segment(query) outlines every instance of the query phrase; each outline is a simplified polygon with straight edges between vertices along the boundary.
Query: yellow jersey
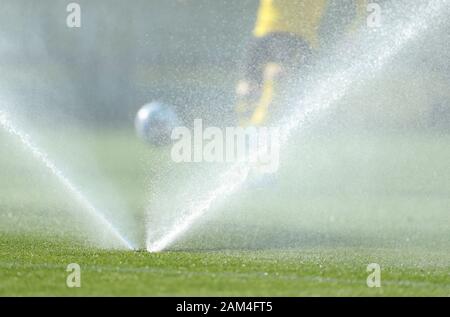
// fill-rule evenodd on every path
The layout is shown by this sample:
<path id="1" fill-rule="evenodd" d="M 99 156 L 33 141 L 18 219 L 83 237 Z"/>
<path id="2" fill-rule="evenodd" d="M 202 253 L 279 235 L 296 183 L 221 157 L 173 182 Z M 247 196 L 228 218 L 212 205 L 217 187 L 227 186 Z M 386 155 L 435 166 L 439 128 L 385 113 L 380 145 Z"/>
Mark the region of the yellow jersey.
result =
<path id="1" fill-rule="evenodd" d="M 338 1 L 332 0 L 261 0 L 254 34 L 257 37 L 263 37 L 271 33 L 286 32 L 295 34 L 308 42 L 311 47 L 315 48 L 320 47 L 326 36 L 330 34 L 338 32 L 345 33 L 360 22 L 366 11 L 367 0 L 342 0 Z"/>

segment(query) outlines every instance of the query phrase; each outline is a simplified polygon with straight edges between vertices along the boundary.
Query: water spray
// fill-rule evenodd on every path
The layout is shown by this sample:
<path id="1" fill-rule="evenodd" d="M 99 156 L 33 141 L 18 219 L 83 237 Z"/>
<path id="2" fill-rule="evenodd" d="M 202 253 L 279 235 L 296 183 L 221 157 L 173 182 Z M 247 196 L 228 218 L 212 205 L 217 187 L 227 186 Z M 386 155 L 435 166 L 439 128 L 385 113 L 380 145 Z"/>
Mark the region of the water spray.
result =
<path id="1" fill-rule="evenodd" d="M 132 245 L 118 230 L 107 218 L 91 203 L 88 200 L 82 193 L 56 166 L 47 156 L 42 150 L 32 143 L 28 135 L 15 127 L 5 112 L 0 110 L 0 125 L 10 134 L 16 137 L 21 143 L 33 156 L 37 160 L 43 164 L 61 183 L 67 191 L 75 198 L 85 211 L 101 225 L 106 228 L 113 238 L 123 247 L 130 250 L 136 249 Z"/>
<path id="2" fill-rule="evenodd" d="M 428 29 L 430 23 L 437 19 L 448 6 L 449 2 L 444 0 L 427 2 L 424 8 L 418 8 L 419 13 L 410 23 L 395 25 L 390 29 L 390 33 L 378 39 L 378 45 L 374 45 L 369 39 L 363 39 L 362 44 L 367 44 L 368 53 L 364 50 L 362 56 L 353 56 L 354 60 L 344 60 L 346 67 L 330 76 L 319 76 L 308 84 L 307 92 L 297 103 L 298 107 L 282 122 L 281 145 L 286 144 L 293 132 L 304 126 L 305 123 L 320 114 L 347 95 L 351 87 L 360 82 L 370 79 L 378 74 L 397 53 L 406 45 Z M 187 207 L 183 212 L 184 216 L 174 223 L 165 235 L 156 241 L 147 240 L 147 251 L 152 252 L 160 252 L 171 246 L 184 234 L 206 213 L 210 210 L 213 204 L 233 194 L 245 183 L 252 168 L 251 164 L 238 162 L 227 171 L 219 176 L 220 182 L 218 187 L 209 191 L 202 197 Z M 345 54 L 352 53 L 345 50 Z M 361 44 L 356 48 L 362 48 Z M 148 234 L 152 228 L 148 228 Z"/>

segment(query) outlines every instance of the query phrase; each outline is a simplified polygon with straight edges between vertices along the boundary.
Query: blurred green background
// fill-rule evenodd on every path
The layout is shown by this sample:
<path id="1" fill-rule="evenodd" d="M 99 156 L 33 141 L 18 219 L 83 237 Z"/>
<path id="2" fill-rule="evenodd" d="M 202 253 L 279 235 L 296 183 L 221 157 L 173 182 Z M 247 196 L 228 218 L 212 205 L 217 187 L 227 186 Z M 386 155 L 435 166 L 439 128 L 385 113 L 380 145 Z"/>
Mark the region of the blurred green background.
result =
<path id="1" fill-rule="evenodd" d="M 223 118 L 232 116 L 234 85 L 238 79 L 256 16 L 258 0 L 222 0 L 218 1 L 198 0 L 132 0 L 128 1 L 116 0 L 77 1 L 81 6 L 81 28 L 67 28 L 66 23 L 66 6 L 72 1 L 1 0 L 0 21 L 0 76 L 2 103 L 15 109 L 22 109 L 25 116 L 36 119 L 60 118 L 65 125 L 72 119 L 78 124 L 110 125 L 130 127 L 136 111 L 142 104 L 157 99 L 176 106 L 188 123 L 197 116 L 214 123 L 224 122 Z M 403 52 L 396 62 L 397 67 L 375 84 L 371 95 L 359 96 L 359 102 L 353 102 L 341 107 L 333 121 L 350 122 L 353 127 L 359 125 L 374 128 L 437 128 L 446 130 L 450 127 L 449 84 L 449 27 L 444 26 L 434 31 L 432 36 Z"/>
<path id="2" fill-rule="evenodd" d="M 257 0 L 223 1 L 192 0 L 180 1 L 147 1 L 139 0 L 123 1 L 119 0 L 77 1 L 81 7 L 81 28 L 67 28 L 66 23 L 66 6 L 72 1 L 59 1 L 1 0 L 0 21 L 0 63 L 1 81 L 6 83 L 16 107 L 24 107 L 29 116 L 32 109 L 48 113 L 62 111 L 84 123 L 107 124 L 130 124 L 137 110 L 142 104 L 157 99 L 176 105 L 188 115 L 194 116 L 196 110 L 216 105 L 224 111 L 231 112 L 230 100 L 234 91 L 233 86 L 237 79 L 239 66 L 256 17 Z"/>

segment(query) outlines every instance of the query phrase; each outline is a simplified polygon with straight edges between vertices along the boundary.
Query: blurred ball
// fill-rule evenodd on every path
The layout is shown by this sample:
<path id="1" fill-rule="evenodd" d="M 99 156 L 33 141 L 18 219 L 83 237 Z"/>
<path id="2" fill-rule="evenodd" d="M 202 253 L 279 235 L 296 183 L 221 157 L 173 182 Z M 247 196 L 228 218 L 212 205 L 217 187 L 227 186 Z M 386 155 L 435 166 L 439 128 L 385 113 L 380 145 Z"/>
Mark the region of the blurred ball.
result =
<path id="1" fill-rule="evenodd" d="M 144 105 L 137 113 L 135 121 L 135 127 L 138 137 L 150 144 L 160 146 L 171 144 L 171 136 L 172 130 L 180 125 L 180 122 L 178 117 L 171 107 L 159 102 L 151 102 L 151 103 Z"/>

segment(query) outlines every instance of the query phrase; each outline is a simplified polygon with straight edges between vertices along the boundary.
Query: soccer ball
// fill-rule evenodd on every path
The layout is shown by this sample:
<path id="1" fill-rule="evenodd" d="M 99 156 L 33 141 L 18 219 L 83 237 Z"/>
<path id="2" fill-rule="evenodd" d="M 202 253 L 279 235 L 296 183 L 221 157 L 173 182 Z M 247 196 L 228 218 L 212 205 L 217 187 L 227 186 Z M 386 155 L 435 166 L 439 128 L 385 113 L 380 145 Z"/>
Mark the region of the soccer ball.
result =
<path id="1" fill-rule="evenodd" d="M 135 121 L 135 127 L 138 137 L 146 142 L 157 146 L 161 146 L 170 144 L 172 130 L 180 125 L 180 121 L 177 115 L 171 107 L 159 102 L 152 102 L 143 106 L 137 113 Z"/>

